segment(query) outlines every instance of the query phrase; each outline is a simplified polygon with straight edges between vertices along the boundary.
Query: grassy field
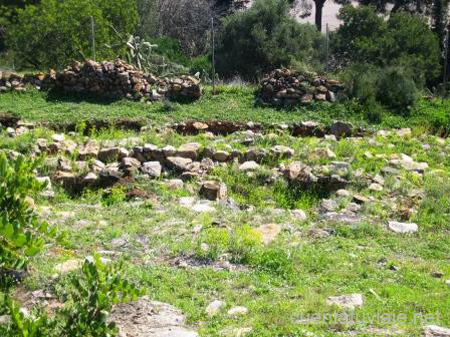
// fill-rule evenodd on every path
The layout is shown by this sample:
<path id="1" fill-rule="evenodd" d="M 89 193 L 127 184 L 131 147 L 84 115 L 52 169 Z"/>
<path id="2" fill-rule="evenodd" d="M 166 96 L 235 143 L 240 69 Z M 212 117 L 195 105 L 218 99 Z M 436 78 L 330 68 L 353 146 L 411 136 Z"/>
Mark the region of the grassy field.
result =
<path id="1" fill-rule="evenodd" d="M 255 88 L 250 86 L 224 86 L 218 88 L 218 95 L 213 96 L 211 87 L 206 87 L 204 97 L 200 100 L 191 104 L 182 104 L 165 102 L 161 103 L 151 104 L 122 101 L 108 101 L 78 96 L 69 96 L 60 94 L 41 92 L 31 90 L 25 93 L 10 93 L 2 94 L 0 101 L 0 113 L 10 113 L 30 121 L 58 122 L 63 123 L 76 123 L 85 120 L 112 120 L 125 118 L 146 120 L 153 124 L 187 120 L 212 120 L 251 121 L 265 124 L 278 123 L 285 123 L 311 120 L 329 123 L 334 120 L 343 120 L 352 122 L 356 125 L 367 128 L 387 128 L 414 127 L 429 131 L 445 132 L 450 129 L 450 102 L 441 99 L 429 100 L 421 100 L 416 108 L 407 116 L 400 116 L 386 111 L 375 124 L 369 117 L 370 113 L 354 102 L 336 104 L 322 103 L 316 103 L 306 107 L 295 108 L 289 111 L 257 106 L 254 95 Z"/>
<path id="2" fill-rule="evenodd" d="M 423 100 L 408 119 L 387 115 L 379 125 L 372 125 L 348 105 L 316 105 L 306 109 L 284 111 L 254 106 L 253 88 L 226 88 L 216 97 L 209 93 L 200 101 L 191 105 L 171 104 L 147 104 L 126 102 L 98 103 L 51 96 L 44 93 L 7 94 L 0 96 L 0 111 L 13 113 L 29 121 L 78 122 L 91 119 L 146 118 L 154 125 L 189 119 L 208 120 L 212 119 L 260 122 L 266 124 L 316 119 L 325 123 L 338 119 L 350 120 L 358 125 L 374 128 L 413 127 L 412 135 L 402 136 L 393 130 L 388 136 L 378 135 L 347 139 L 296 138 L 281 130 L 256 134 L 251 145 L 244 142 L 248 135 L 241 133 L 212 137 L 207 135 L 183 136 L 173 132 L 158 133 L 155 129 L 139 132 L 108 129 L 94 132 L 89 139 L 120 142 L 131 148 L 130 139 L 138 139 L 140 144 L 151 143 L 159 147 L 196 142 L 204 149 L 245 151 L 254 148 L 268 152 L 275 145 L 289 146 L 296 152 L 292 158 L 271 158 L 261 162 L 260 168 L 250 174 L 240 172 L 238 163 L 216 166 L 204 179 L 218 179 L 226 184 L 229 196 L 241 207 L 230 207 L 225 204 L 213 203 L 211 212 L 194 212 L 188 198 L 198 199 L 199 180 L 188 180 L 180 188 L 172 189 L 168 181 L 179 176 L 169 173 L 156 181 L 140 177 L 107 190 L 88 190 L 74 197 L 55 184 L 55 197 L 50 200 L 34 197 L 41 217 L 68 233 L 69 243 L 64 246 L 48 245 L 44 253 L 33 261 L 31 274 L 17 292 L 45 289 L 63 298 L 66 276 L 55 273 L 55 265 L 75 258 L 79 259 L 101 250 L 105 257 L 123 260 L 127 277 L 147 290 L 150 298 L 175 305 L 186 313 L 189 325 L 202 336 L 382 336 L 390 334 L 402 336 L 420 336 L 424 322 L 413 322 L 414 314 L 440 314 L 438 325 L 450 328 L 450 287 L 446 282 L 450 277 L 450 179 L 450 141 L 422 132 L 446 126 L 449 102 Z M 296 188 L 283 179 L 271 179 L 274 168 L 288 165 L 294 161 L 325 170 L 335 162 L 347 163 L 349 172 L 339 173 L 349 179 L 345 195 L 336 191 Z M 290 320 L 293 314 L 343 313 L 347 310 L 326 304 L 327 297 L 361 293 L 365 302 L 354 314 L 404 313 L 408 319 L 406 324 L 394 325 L 388 322 L 295 324 Z M 29 154 L 38 137 L 50 140 L 54 132 L 44 128 L 38 128 L 15 138 L 9 138 L 4 131 L 0 137 L 0 148 Z M 393 159 L 400 158 L 403 153 L 417 162 L 426 162 L 430 166 L 423 174 L 400 167 L 395 171 L 383 171 Z M 339 213 L 354 207 L 358 221 L 351 224 L 324 217 L 323 199 L 332 200 L 336 205 L 334 212 Z M 255 229 L 264 224 L 277 224 L 282 230 L 270 244 L 264 244 Z M 417 223 L 419 230 L 413 234 L 397 234 L 386 228 L 391 220 Z M 205 308 L 216 299 L 226 302 L 224 308 L 214 317 L 207 316 Z M 226 311 L 236 305 L 248 308 L 248 314 L 232 317 Z M 85 135 L 75 133 L 65 137 L 80 144 L 89 140 Z M 382 190 L 374 190 L 370 186 L 377 174 L 383 177 Z M 144 191 L 146 198 L 128 198 L 131 190 Z M 306 214 L 306 220 L 295 217 L 291 210 L 302 209 Z M 368 200 L 355 206 L 354 195 L 364 196 Z M 54 168 L 48 163 L 40 172 L 50 174 Z M 77 156 L 65 156 L 73 165 Z"/>

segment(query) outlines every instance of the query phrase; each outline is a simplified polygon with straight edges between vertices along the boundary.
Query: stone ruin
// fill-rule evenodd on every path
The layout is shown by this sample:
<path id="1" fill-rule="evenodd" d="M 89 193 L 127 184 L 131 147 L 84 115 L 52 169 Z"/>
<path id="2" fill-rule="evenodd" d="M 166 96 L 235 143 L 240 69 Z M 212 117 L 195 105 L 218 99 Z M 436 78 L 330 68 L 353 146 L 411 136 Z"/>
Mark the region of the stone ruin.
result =
<path id="1" fill-rule="evenodd" d="M 183 75 L 175 78 L 159 77 L 141 71 L 119 59 L 112 62 L 97 62 L 90 60 L 83 63 L 75 62 L 61 72 L 50 70 L 48 74 L 41 73 L 23 76 L 18 74 L 7 72 L 0 72 L 0 93 L 12 90 L 18 92 L 26 90 L 26 85 L 31 85 L 40 90 L 56 89 L 66 92 L 85 93 L 100 96 L 98 97 L 121 98 L 139 101 L 156 101 L 166 98 L 174 100 L 197 100 L 203 95 L 199 79 L 192 76 Z"/>
<path id="2" fill-rule="evenodd" d="M 287 69 L 276 69 L 261 81 L 257 94 L 259 102 L 263 104 L 283 107 L 284 106 L 305 105 L 314 101 L 323 102 L 335 102 L 338 94 L 343 92 L 344 87 L 339 81 L 325 78 L 311 72 L 304 72 L 294 71 Z"/>

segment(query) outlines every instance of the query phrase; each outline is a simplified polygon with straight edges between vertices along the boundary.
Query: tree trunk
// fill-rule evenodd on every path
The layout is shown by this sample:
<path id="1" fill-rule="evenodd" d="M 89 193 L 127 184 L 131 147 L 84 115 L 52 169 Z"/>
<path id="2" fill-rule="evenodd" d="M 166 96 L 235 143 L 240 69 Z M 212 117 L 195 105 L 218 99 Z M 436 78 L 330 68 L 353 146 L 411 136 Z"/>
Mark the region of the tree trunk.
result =
<path id="1" fill-rule="evenodd" d="M 322 23 L 323 7 L 326 0 L 315 0 L 315 24 L 317 28 L 317 29 L 320 33 L 322 30 Z"/>

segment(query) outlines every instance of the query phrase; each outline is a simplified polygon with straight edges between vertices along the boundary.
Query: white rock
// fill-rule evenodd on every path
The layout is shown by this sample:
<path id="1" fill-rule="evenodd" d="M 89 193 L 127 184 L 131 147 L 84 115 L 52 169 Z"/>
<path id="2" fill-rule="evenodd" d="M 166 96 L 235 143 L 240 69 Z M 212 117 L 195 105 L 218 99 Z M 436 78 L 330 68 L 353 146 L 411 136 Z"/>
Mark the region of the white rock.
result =
<path id="1" fill-rule="evenodd" d="M 248 313 L 248 308 L 241 306 L 237 306 L 228 310 L 227 314 L 230 316 L 234 317 L 244 315 Z"/>
<path id="2" fill-rule="evenodd" d="M 161 168 L 162 170 L 161 164 L 157 161 L 150 161 L 152 162 L 147 162 L 143 163 L 142 169 L 143 173 L 147 174 L 148 175 L 153 178 L 159 178 L 161 175 Z"/>
<path id="3" fill-rule="evenodd" d="M 305 221 L 307 218 L 306 214 L 303 210 L 299 209 L 295 209 L 290 211 L 291 216 L 298 220 Z"/>
<path id="4" fill-rule="evenodd" d="M 450 329 L 441 327 L 434 325 L 427 325 L 429 326 L 425 326 L 423 330 L 423 337 L 450 337 Z"/>
<path id="5" fill-rule="evenodd" d="M 379 192 L 383 190 L 383 188 L 380 184 L 376 183 L 372 183 L 371 185 L 370 183 L 369 189 L 373 191 L 377 191 Z"/>
<path id="6" fill-rule="evenodd" d="M 52 140 L 56 142 L 61 142 L 65 140 L 65 135 L 63 134 L 56 134 L 52 135 Z"/>
<path id="7" fill-rule="evenodd" d="M 211 207 L 211 202 L 208 200 L 199 200 L 191 209 L 192 211 L 200 213 L 207 213 L 214 212 L 215 210 L 215 209 L 212 205 Z"/>
<path id="8" fill-rule="evenodd" d="M 328 298 L 326 302 L 326 304 L 331 306 L 334 305 L 338 306 L 338 307 L 350 309 L 354 309 L 363 305 L 363 298 L 362 294 L 356 294 L 358 293 L 354 294 L 339 296 L 333 296 Z"/>
<path id="9" fill-rule="evenodd" d="M 414 233 L 418 231 L 418 225 L 415 223 L 403 223 L 395 221 L 389 221 L 388 225 L 389 229 L 396 233 Z"/>
<path id="10" fill-rule="evenodd" d="M 275 224 L 265 224 L 267 225 L 262 225 L 257 228 L 256 231 L 261 234 L 261 238 L 263 243 L 267 245 L 268 244 L 275 240 L 275 239 L 281 231 L 281 227 L 279 225 Z"/>
<path id="11" fill-rule="evenodd" d="M 344 189 L 340 189 L 336 191 L 336 195 L 339 197 L 344 197 L 342 198 L 350 197 L 350 195 L 351 195 L 349 191 Z"/>
<path id="12" fill-rule="evenodd" d="M 59 273 L 64 274 L 62 273 L 67 273 L 80 268 L 82 263 L 81 262 L 81 261 L 76 259 L 72 259 L 59 264 L 57 264 L 54 268 L 54 270 Z"/>
<path id="13" fill-rule="evenodd" d="M 219 300 L 215 300 L 209 304 L 206 308 L 206 312 L 208 315 L 209 316 L 213 316 L 219 313 L 221 308 L 225 305 L 225 302 Z"/>
<path id="14" fill-rule="evenodd" d="M 261 166 L 254 161 L 248 161 L 246 162 L 245 162 L 239 166 L 239 170 L 242 171 L 246 172 L 247 171 L 252 171 L 256 170 Z"/>

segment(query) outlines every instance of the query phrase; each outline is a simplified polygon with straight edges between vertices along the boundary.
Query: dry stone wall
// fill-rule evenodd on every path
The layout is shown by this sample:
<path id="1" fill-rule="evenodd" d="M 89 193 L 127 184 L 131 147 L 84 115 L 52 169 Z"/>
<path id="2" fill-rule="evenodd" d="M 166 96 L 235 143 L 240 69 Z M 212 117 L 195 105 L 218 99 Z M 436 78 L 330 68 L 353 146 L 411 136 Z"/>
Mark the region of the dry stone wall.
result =
<path id="1" fill-rule="evenodd" d="M 300 72 L 287 69 L 276 69 L 261 81 L 258 93 L 258 98 L 260 103 L 278 106 L 289 106 L 302 104 L 305 105 L 315 101 L 326 102 L 335 102 L 338 94 L 343 92 L 344 87 L 339 81 L 335 80 L 327 79 L 311 72 Z"/>
<path id="2" fill-rule="evenodd" d="M 112 62 L 97 62 L 90 60 L 83 63 L 75 62 L 61 72 L 56 72 L 52 70 L 46 74 L 41 73 L 34 75 L 23 76 L 8 72 L 0 73 L 0 92 L 11 91 L 25 91 L 28 83 L 39 89 L 57 89 L 67 92 L 87 93 L 103 97 L 124 98 L 133 100 L 157 101 L 164 98 L 175 99 L 195 100 L 202 96 L 202 90 L 198 79 L 194 77 L 185 75 L 176 78 L 158 77 L 141 71 L 119 59 Z"/>

